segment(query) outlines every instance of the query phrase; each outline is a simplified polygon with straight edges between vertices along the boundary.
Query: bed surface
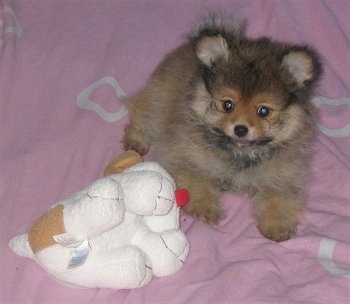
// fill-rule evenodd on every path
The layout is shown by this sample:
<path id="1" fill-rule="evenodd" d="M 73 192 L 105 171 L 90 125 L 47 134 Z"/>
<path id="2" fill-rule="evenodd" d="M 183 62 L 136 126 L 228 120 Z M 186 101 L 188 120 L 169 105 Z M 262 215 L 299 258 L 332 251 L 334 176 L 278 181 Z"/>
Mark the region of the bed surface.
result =
<path id="1" fill-rule="evenodd" d="M 175 0 L 131 1 L 86 0 L 62 1 L 0 0 L 0 199 L 0 303 L 168 303 L 305 303 L 350 303 L 350 33 L 350 2 L 346 0 L 249 1 L 231 0 L 179 1 Z M 198 20 L 210 8 L 232 13 L 248 20 L 248 36 L 255 37 L 265 35 L 285 41 L 311 44 L 320 52 L 324 66 L 324 74 L 312 100 L 319 109 L 320 122 L 314 146 L 315 151 L 311 166 L 311 182 L 308 188 L 309 197 L 304 219 L 293 239 L 280 243 L 274 243 L 261 236 L 251 215 L 248 196 L 227 193 L 222 198 L 222 204 L 228 216 L 214 229 L 183 214 L 181 218 L 181 226 L 191 244 L 190 254 L 183 268 L 173 276 L 153 279 L 150 284 L 140 289 L 128 290 L 92 289 L 88 290 L 72 289 L 61 285 L 52 279 L 32 261 L 14 255 L 7 247 L 8 240 L 15 235 L 27 231 L 32 222 L 56 201 L 83 188 L 101 175 L 106 164 L 123 149 L 120 142 L 128 116 L 121 100 L 123 96 L 134 93 L 142 87 L 157 64 L 167 52 L 181 43 Z"/>

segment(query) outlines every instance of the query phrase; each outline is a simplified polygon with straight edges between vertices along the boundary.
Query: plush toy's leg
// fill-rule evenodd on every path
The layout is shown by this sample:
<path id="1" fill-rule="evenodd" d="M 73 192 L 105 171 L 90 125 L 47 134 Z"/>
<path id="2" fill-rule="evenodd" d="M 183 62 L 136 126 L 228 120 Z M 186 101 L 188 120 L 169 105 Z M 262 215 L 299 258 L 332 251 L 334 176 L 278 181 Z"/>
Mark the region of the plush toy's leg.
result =
<path id="1" fill-rule="evenodd" d="M 92 288 L 103 288 L 126 289 L 142 287 L 148 283 L 152 277 L 152 271 L 146 264 L 146 259 L 143 253 L 137 248 L 133 246 L 124 247 L 102 252 L 98 250 L 96 251 L 91 250 L 90 254 L 84 264 L 75 268 L 67 269 L 70 258 L 70 249 L 57 245 L 45 249 L 37 254 L 37 262 L 49 273 L 56 279 L 66 284 L 77 287 Z"/>
<path id="2" fill-rule="evenodd" d="M 100 287 L 124 289 L 136 288 L 141 287 L 149 283 L 152 278 L 152 269 L 146 265 L 146 258 L 144 254 L 140 249 L 133 246 L 126 246 L 128 247 L 119 248 L 106 252 L 99 252 L 95 258 L 95 262 L 91 265 L 91 269 L 95 274 L 95 279 L 92 283 L 96 286 L 96 284 Z"/>
<path id="3" fill-rule="evenodd" d="M 184 234 L 179 230 L 168 230 L 160 234 L 154 233 L 144 228 L 144 229 L 136 234 L 132 242 L 144 251 L 149 258 L 152 269 L 154 275 L 159 276 L 168 276 L 178 271 L 183 265 L 189 253 L 189 244 Z"/>
<path id="4" fill-rule="evenodd" d="M 28 242 L 28 234 L 26 233 L 26 234 L 17 235 L 17 236 L 12 238 L 9 243 L 9 246 L 12 251 L 16 254 L 20 256 L 27 257 L 31 259 L 34 259 L 34 254 Z"/>
<path id="5" fill-rule="evenodd" d="M 123 190 L 118 182 L 108 177 L 98 180 L 89 187 L 85 195 L 80 195 L 78 200 L 69 201 L 64 203 L 64 224 L 67 233 L 73 236 L 78 240 L 82 240 L 86 238 L 93 238 L 113 228 L 122 222 L 124 219 L 125 210 Z"/>

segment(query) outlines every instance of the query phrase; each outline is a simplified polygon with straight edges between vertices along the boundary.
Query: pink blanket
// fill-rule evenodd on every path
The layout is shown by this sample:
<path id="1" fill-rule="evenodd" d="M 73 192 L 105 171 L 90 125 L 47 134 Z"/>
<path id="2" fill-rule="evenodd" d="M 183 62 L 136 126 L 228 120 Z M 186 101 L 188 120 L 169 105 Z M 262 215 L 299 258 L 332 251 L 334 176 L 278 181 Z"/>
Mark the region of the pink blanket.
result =
<path id="1" fill-rule="evenodd" d="M 146 1 L 128 0 L 47 0 L 0 0 L 0 198 L 0 303 L 253 303 L 350 303 L 350 34 L 350 2 L 346 0 L 280 0 L 205 0 L 201 1 L 155 0 Z M 274 243 L 260 236 L 250 212 L 248 197 L 227 194 L 221 199 L 228 216 L 215 230 L 185 215 L 181 216 L 181 224 L 191 244 L 190 254 L 183 268 L 173 276 L 153 279 L 149 285 L 136 290 L 70 289 L 54 281 L 32 261 L 14 255 L 8 248 L 7 243 L 12 236 L 26 231 L 32 222 L 57 200 L 79 190 L 100 176 L 108 161 L 122 150 L 120 142 L 128 117 L 120 98 L 133 93 L 143 85 L 156 65 L 167 52 L 179 44 L 197 21 L 209 9 L 217 9 L 235 14 L 248 20 L 248 34 L 253 37 L 265 35 L 286 41 L 311 43 L 321 53 L 325 72 L 313 100 L 320 111 L 319 133 L 315 143 L 309 198 L 304 220 L 295 238 L 282 243 Z"/>

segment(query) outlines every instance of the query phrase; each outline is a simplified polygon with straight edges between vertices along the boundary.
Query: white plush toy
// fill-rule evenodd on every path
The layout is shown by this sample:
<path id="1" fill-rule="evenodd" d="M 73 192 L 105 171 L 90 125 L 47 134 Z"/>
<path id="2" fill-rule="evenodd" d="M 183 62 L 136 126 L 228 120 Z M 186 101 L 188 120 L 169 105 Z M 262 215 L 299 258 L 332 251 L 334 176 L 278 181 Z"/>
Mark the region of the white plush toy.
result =
<path id="1" fill-rule="evenodd" d="M 35 222 L 28 233 L 16 236 L 9 243 L 10 248 L 18 255 L 31 258 L 53 277 L 62 282 L 75 287 L 129 289 L 143 286 L 150 282 L 153 276 L 167 276 L 175 273 L 183 266 L 189 251 L 189 244 L 184 234 L 179 228 L 179 208 L 176 203 L 184 204 L 188 199 L 188 193 L 181 189 L 177 198 L 174 180 L 159 164 L 152 162 L 140 162 L 141 158 L 134 152 L 128 152 L 110 164 L 105 174 L 113 174 L 100 179 L 84 190 L 56 204 Z M 114 174 L 122 168 L 124 172 Z"/>

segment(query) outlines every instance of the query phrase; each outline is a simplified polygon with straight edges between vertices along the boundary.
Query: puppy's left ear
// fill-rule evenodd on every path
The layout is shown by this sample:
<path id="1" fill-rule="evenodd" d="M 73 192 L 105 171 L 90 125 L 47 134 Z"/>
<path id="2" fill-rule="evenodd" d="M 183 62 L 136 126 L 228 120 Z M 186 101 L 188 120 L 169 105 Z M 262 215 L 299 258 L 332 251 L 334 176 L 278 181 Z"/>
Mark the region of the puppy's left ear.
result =
<path id="1" fill-rule="evenodd" d="M 318 55 L 313 51 L 306 47 L 301 48 L 291 48 L 288 53 L 284 55 L 282 62 L 282 66 L 286 69 L 296 83 L 298 87 L 302 88 L 306 88 L 310 85 L 317 81 L 321 73 L 321 64 Z"/>
<path id="2" fill-rule="evenodd" d="M 227 43 L 225 39 L 220 35 L 216 35 L 214 36 L 205 36 L 200 39 L 196 44 L 195 51 L 197 56 L 202 63 L 209 67 L 220 59 L 227 59 L 229 55 L 229 51 Z"/>

